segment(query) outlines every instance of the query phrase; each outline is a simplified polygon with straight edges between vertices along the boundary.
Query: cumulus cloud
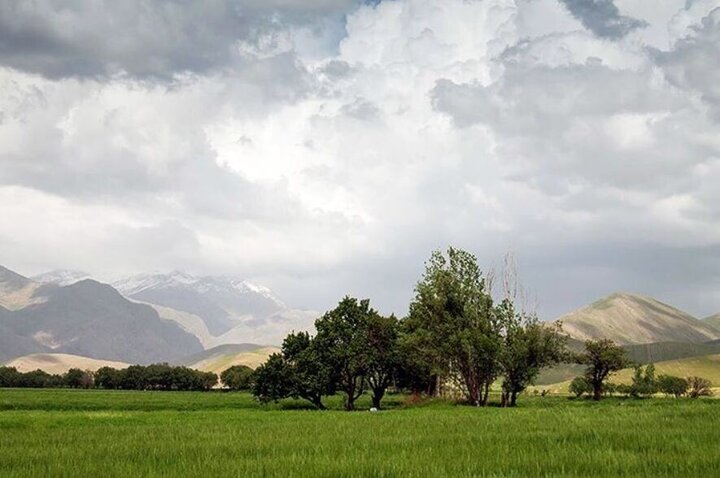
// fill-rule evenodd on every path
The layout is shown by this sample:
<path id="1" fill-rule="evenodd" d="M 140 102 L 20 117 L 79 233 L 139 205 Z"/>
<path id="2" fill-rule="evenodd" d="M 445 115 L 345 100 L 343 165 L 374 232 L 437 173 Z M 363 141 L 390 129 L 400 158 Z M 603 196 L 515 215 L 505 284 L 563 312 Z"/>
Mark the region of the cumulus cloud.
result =
<path id="1" fill-rule="evenodd" d="M 518 255 L 527 287 L 537 292 L 543 317 L 550 318 L 614 290 L 627 289 L 654 295 L 701 315 L 720 311 L 718 286 L 720 135 L 718 116 L 717 1 L 669 2 L 659 9 L 654 2 L 560 2 L 556 0 L 405 0 L 374 2 L 276 0 L 272 2 L 218 2 L 200 9 L 184 2 L 3 4 L 2 22 L 12 9 L 17 21 L 0 28 L 0 178 L 0 256 L 10 258 L 3 264 L 31 274 L 47 268 L 72 268 L 102 274 L 168 269 L 247 276 L 269 285 L 294 306 L 323 310 L 346 293 L 371 297 L 382 310 L 403 314 L 430 250 L 450 244 L 472 250 L 487 267 L 511 249 Z"/>

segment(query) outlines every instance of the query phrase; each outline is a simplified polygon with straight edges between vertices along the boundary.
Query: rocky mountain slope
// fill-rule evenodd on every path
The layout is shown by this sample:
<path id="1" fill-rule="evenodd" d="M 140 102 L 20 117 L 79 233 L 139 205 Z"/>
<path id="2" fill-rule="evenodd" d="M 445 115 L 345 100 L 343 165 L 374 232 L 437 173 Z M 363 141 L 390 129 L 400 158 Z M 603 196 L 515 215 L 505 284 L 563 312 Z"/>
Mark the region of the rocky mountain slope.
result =
<path id="1" fill-rule="evenodd" d="M 174 323 L 161 319 L 153 308 L 128 300 L 109 285 L 86 279 L 66 286 L 38 283 L 3 268 L 0 272 L 0 303 L 4 305 L 0 313 L 0 361 L 23 355 L 45 352 L 66 353 L 101 359 L 137 363 L 144 363 L 173 360 L 203 348 L 198 339 Z"/>
<path id="2" fill-rule="evenodd" d="M 720 331 L 682 311 L 651 298 L 627 293 L 615 293 L 560 318 L 565 332 L 574 339 L 585 340 L 593 338 L 609 338 L 622 345 L 664 342 L 681 342 L 700 343 L 720 338 Z"/>

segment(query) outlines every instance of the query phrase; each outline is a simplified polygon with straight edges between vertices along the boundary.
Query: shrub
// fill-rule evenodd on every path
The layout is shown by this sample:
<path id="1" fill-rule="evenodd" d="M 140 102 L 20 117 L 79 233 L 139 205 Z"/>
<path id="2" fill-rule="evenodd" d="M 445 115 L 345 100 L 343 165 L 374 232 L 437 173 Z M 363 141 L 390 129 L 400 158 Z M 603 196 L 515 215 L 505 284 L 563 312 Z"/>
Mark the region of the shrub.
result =
<path id="1" fill-rule="evenodd" d="M 584 395 L 591 393 L 593 389 L 590 383 L 586 378 L 582 376 L 578 376 L 570 382 L 569 389 L 570 393 L 574 394 L 578 398 Z"/>
<path id="2" fill-rule="evenodd" d="M 667 395 L 671 395 L 678 398 L 686 394 L 688 390 L 689 384 L 686 379 L 679 377 L 667 375 L 661 375 L 658 379 L 658 389 L 663 393 Z"/>
<path id="3" fill-rule="evenodd" d="M 694 376 L 687 379 L 689 387 L 689 391 L 688 394 L 690 398 L 696 398 L 704 396 L 712 396 L 712 392 L 710 389 L 711 384 L 710 381 L 704 378 Z"/>

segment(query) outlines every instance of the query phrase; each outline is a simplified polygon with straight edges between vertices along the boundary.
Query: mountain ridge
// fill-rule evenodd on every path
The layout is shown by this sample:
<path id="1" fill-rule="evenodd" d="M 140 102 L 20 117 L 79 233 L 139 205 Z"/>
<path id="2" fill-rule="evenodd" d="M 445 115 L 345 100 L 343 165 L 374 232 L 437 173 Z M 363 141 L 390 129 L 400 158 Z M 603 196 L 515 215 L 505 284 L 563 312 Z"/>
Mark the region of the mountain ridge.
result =
<path id="1" fill-rule="evenodd" d="M 565 333 L 574 339 L 583 341 L 588 339 L 609 338 L 621 345 L 643 344 L 661 342 L 681 342 L 700 343 L 720 338 L 720 331 L 689 314 L 653 298 L 638 294 L 618 292 L 609 295 L 559 318 Z"/>

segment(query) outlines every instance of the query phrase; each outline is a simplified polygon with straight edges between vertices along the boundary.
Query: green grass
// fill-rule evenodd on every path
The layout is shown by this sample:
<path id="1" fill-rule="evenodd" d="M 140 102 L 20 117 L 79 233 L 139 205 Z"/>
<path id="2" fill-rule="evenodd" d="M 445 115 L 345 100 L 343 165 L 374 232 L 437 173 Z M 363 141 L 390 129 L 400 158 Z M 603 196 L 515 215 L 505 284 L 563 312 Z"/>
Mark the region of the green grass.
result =
<path id="1" fill-rule="evenodd" d="M 381 413 L 302 410 L 300 402 L 287 402 L 263 408 L 245 394 L 177 392 L 117 392 L 53 390 L 0 390 L 0 477 L 47 476 L 257 476 L 268 477 L 303 476 L 322 477 L 351 476 L 394 477 L 425 476 L 494 476 L 498 477 L 545 476 L 720 476 L 717 444 L 720 440 L 720 401 L 658 399 L 637 401 L 613 399 L 599 403 L 555 397 L 522 397 L 518 409 L 475 408 L 438 402 L 412 407 L 403 406 L 403 396 L 390 397 L 393 409 Z M 341 401 L 334 397 L 330 404 L 337 408 Z"/>

